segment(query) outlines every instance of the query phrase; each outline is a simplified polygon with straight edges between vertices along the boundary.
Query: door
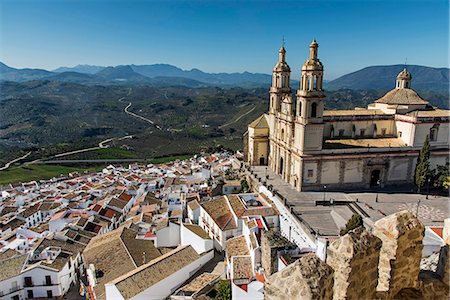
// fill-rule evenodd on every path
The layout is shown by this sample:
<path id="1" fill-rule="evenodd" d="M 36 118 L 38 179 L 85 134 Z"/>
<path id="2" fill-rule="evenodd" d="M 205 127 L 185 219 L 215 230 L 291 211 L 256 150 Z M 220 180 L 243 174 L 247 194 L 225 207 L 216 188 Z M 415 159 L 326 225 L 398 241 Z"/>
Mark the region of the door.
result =
<path id="1" fill-rule="evenodd" d="M 261 165 L 265 165 L 265 161 L 264 157 L 261 157 L 259 160 L 259 164 Z"/>
<path id="2" fill-rule="evenodd" d="M 380 184 L 380 170 L 372 170 L 371 175 L 370 183 L 370 187 L 378 187 Z"/>
<path id="3" fill-rule="evenodd" d="M 282 157 L 280 158 L 279 173 L 281 175 L 283 175 L 284 161 Z"/>

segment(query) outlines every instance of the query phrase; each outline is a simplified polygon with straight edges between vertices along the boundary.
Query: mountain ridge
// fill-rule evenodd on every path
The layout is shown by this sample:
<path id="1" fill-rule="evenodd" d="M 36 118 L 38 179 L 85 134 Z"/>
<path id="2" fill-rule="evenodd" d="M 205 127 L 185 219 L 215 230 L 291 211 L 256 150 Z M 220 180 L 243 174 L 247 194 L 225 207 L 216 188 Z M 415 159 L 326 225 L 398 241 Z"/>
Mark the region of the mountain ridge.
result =
<path id="1" fill-rule="evenodd" d="M 158 86 L 180 85 L 189 87 L 210 86 L 228 87 L 226 86 L 260 87 L 270 85 L 272 75 L 261 73 L 242 72 L 226 73 L 207 73 L 195 68 L 189 70 L 185 70 L 170 64 L 134 65 L 122 65 L 105 67 L 93 65 L 79 65 L 72 67 L 61 67 L 51 71 L 39 69 L 17 69 L 0 62 L 0 80 L 6 80 L 20 82 L 31 80 L 52 80 L 72 82 L 89 85 L 96 84 L 148 84 Z M 405 65 L 383 65 L 379 66 L 370 66 L 342 76 L 338 78 L 324 83 L 325 89 L 330 90 L 348 89 L 359 90 L 373 89 L 378 90 L 388 90 L 394 88 L 396 75 L 403 69 Z M 413 76 L 412 87 L 419 90 L 449 91 L 449 68 L 438 68 L 414 65 L 409 65 L 408 69 Z M 292 80 L 291 84 L 294 88 L 298 86 L 298 81 Z"/>

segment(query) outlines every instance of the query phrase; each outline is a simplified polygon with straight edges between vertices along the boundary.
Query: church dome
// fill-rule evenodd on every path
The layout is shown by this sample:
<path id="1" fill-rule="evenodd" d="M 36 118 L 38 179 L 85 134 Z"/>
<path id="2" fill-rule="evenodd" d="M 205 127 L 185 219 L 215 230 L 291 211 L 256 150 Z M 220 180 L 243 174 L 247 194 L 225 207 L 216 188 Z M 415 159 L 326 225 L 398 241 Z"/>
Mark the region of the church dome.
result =
<path id="1" fill-rule="evenodd" d="M 383 96 L 379 99 L 374 102 L 381 103 L 393 105 L 425 105 L 429 103 L 419 96 L 414 90 L 407 88 L 403 88 L 399 89 L 397 88 L 390 91 Z"/>
<path id="2" fill-rule="evenodd" d="M 398 74 L 397 79 L 398 80 L 411 80 L 412 78 L 412 77 L 409 71 L 408 72 L 406 68 L 405 68 Z"/>

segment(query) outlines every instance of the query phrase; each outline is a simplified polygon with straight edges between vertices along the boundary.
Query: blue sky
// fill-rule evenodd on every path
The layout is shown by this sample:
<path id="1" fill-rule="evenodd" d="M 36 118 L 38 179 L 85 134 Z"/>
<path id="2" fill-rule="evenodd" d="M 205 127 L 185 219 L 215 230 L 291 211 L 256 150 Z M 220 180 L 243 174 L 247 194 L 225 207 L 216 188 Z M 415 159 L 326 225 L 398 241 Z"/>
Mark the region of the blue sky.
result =
<path id="1" fill-rule="evenodd" d="M 329 79 L 372 65 L 404 64 L 406 57 L 408 63 L 437 67 L 447 67 L 449 60 L 449 3 L 444 0 L 412 1 L 405 0 L 391 1 L 245 1 L 82 1 L 57 0 L 47 1 L 0 0 L 0 60 L 8 65 L 19 68 L 27 67 L 53 69 L 59 66 L 73 66 L 79 64 L 105 65 L 169 63 L 185 69 L 197 68 L 209 72 L 240 72 L 244 71 L 270 73 L 276 60 L 282 37 L 286 40 L 287 58 L 295 77 L 308 54 L 308 45 L 315 37 L 319 44 L 319 55 L 325 66 L 325 77 Z"/>

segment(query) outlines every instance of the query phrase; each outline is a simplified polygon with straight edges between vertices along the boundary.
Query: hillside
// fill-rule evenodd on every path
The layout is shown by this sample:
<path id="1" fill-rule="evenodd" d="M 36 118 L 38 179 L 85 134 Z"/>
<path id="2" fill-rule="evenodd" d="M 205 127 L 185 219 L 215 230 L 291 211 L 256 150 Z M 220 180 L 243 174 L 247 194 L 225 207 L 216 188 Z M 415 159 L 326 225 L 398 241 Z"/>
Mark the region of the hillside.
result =
<path id="1" fill-rule="evenodd" d="M 330 90 L 346 89 L 361 90 L 373 89 L 378 90 L 387 90 L 392 89 L 395 85 L 395 79 L 398 74 L 405 66 L 403 65 L 392 65 L 390 66 L 371 66 L 343 76 L 327 83 L 326 88 Z M 446 68 L 435 68 L 413 65 L 407 66 L 412 76 L 412 87 L 419 91 L 431 91 L 448 92 L 449 88 L 449 73 L 450 69 Z"/>
<path id="2" fill-rule="evenodd" d="M 160 77 L 151 79 L 161 82 L 161 86 L 147 84 L 135 85 L 84 85 L 79 83 L 42 80 L 23 82 L 0 82 L 0 160 L 0 164 L 28 149 L 34 149 L 36 157 L 95 145 L 103 139 L 133 135 L 134 139 L 122 142 L 132 147 L 134 157 L 148 157 L 189 152 L 193 153 L 218 144 L 237 149 L 242 148 L 242 135 L 250 122 L 267 110 L 268 104 L 267 88 L 224 88 L 201 86 L 194 88 L 182 86 L 164 86 L 164 81 L 172 81 L 172 77 Z M 387 91 L 342 89 L 337 91 L 326 91 L 325 105 L 327 109 L 351 109 L 355 107 L 364 107 L 383 95 Z M 433 92 L 426 92 L 421 95 L 435 105 L 448 108 L 448 96 Z M 158 131 L 153 125 L 125 113 L 123 109 L 130 104 L 129 111 L 150 119 L 163 129 Z M 57 75 L 76 78 L 71 71 Z M 191 79 L 179 78 L 180 83 Z"/>

